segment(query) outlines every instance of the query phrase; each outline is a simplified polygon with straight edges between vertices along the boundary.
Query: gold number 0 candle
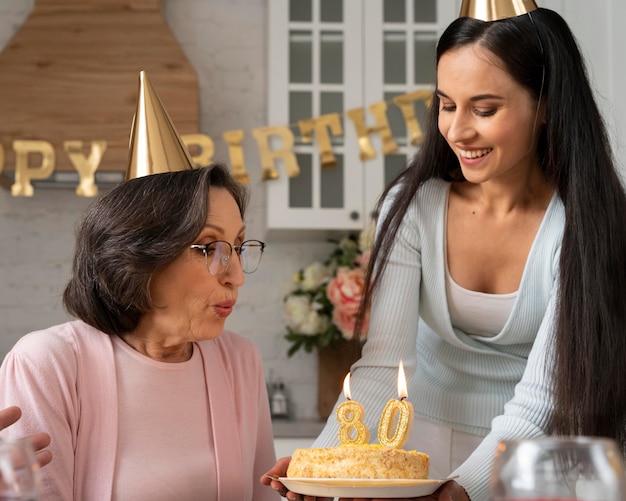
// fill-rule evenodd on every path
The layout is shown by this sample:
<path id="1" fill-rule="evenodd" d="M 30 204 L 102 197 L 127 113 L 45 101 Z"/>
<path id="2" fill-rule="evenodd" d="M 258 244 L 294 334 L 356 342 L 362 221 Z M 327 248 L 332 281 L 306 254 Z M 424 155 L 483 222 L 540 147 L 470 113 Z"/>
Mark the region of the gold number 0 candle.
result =
<path id="1" fill-rule="evenodd" d="M 388 447 L 401 448 L 407 441 L 412 427 L 414 414 L 412 404 L 406 400 L 408 394 L 406 380 L 402 361 L 400 361 L 398 379 L 398 391 L 399 399 L 393 399 L 389 400 L 382 412 L 378 429 L 378 440 L 380 444 Z"/>
<path id="2" fill-rule="evenodd" d="M 350 389 L 349 385 L 350 373 L 348 373 L 344 379 L 343 387 L 345 396 L 347 400 L 338 406 L 336 412 L 336 419 L 340 425 L 338 434 L 340 445 L 357 445 L 368 444 L 370 435 L 368 428 L 362 421 L 364 414 L 364 409 L 361 404 L 351 399 Z"/>

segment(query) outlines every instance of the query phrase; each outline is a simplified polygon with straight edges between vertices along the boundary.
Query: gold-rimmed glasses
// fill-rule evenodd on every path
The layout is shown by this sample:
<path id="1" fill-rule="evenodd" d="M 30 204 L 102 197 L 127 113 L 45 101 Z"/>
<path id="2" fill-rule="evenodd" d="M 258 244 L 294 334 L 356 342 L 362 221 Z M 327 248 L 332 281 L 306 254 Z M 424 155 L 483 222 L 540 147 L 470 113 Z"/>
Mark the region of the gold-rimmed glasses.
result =
<path id="1" fill-rule="evenodd" d="M 266 244 L 258 240 L 246 240 L 241 245 L 235 246 L 224 240 L 217 240 L 204 244 L 193 244 L 189 247 L 200 251 L 204 254 L 207 269 L 210 274 L 214 276 L 218 276 L 226 272 L 229 266 L 231 260 L 233 249 L 239 257 L 243 272 L 249 274 L 255 272 L 259 266 L 264 249 Z"/>

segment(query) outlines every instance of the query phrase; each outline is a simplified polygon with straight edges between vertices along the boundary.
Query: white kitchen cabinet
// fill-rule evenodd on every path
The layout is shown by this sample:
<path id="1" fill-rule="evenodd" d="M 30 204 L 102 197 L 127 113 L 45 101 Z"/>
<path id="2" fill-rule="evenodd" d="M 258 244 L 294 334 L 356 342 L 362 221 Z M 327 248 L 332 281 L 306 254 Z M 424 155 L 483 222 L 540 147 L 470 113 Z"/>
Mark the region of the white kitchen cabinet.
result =
<path id="1" fill-rule="evenodd" d="M 435 77 L 434 48 L 440 33 L 458 13 L 460 2 L 447 0 L 272 0 L 269 4 L 269 123 L 276 126 L 289 125 L 295 140 L 293 148 L 300 170 L 300 175 L 288 177 L 283 165 L 277 162 L 278 179 L 266 180 L 268 229 L 309 229 L 354 230 L 363 228 L 382 190 L 405 165 L 407 157 L 415 148 L 408 144 L 406 127 L 400 109 L 390 102 L 392 97 L 421 89 L 432 90 Z M 365 110 L 366 126 L 371 127 L 376 123 L 368 107 L 379 102 L 388 102 L 386 116 L 395 142 L 399 148 L 396 153 L 383 155 L 379 134 L 369 136 L 376 155 L 374 159 L 361 161 L 358 139 L 354 125 L 345 112 L 360 108 Z M 297 121 L 330 114 L 339 113 L 342 133 L 330 136 L 336 166 L 323 168 L 315 134 L 312 142 L 303 141 Z M 422 122 L 426 110 L 423 100 L 414 105 L 416 117 Z"/>

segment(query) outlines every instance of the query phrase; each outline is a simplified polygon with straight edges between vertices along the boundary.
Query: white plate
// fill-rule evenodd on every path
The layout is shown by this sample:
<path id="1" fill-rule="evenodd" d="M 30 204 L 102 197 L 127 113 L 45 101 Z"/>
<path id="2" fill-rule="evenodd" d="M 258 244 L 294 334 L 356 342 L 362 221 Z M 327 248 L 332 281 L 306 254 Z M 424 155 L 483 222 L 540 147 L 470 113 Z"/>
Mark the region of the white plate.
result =
<path id="1" fill-rule="evenodd" d="M 327 497 L 339 497 L 388 498 L 395 498 L 414 497 L 430 495 L 448 479 L 439 480 L 429 479 L 416 480 L 406 479 L 370 479 L 296 478 L 280 477 L 279 481 L 292 492 L 304 495 Z"/>

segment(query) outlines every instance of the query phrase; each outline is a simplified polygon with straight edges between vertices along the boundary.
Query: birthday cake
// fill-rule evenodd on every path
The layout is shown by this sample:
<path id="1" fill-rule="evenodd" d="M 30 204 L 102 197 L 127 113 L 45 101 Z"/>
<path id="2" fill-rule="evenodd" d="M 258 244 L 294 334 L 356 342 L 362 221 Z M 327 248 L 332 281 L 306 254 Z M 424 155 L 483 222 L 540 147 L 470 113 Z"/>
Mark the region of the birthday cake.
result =
<path id="1" fill-rule="evenodd" d="M 363 445 L 342 445 L 338 447 L 326 448 L 299 448 L 294 451 L 287 472 L 287 477 L 298 478 L 347 478 L 370 479 L 427 479 L 429 474 L 429 455 L 413 450 L 409 451 L 375 444 L 365 444 Z"/>

